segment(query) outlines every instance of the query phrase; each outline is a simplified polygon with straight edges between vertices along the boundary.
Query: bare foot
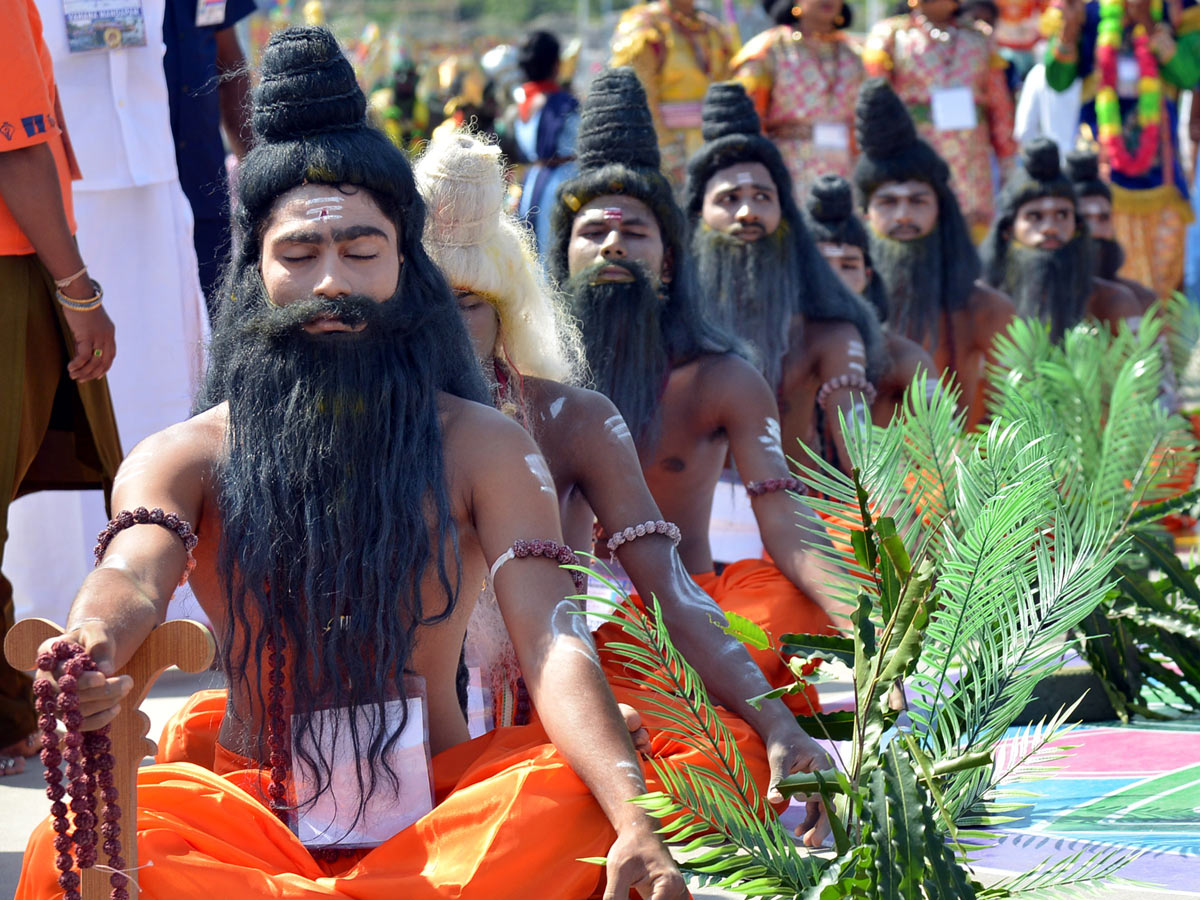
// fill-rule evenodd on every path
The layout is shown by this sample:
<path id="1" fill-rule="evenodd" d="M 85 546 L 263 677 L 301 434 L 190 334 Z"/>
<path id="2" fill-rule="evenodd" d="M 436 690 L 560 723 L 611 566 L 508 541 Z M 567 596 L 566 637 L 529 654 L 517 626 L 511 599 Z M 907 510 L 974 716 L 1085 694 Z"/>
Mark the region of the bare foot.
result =
<path id="1" fill-rule="evenodd" d="M 648 731 L 642 724 L 640 713 L 628 704 L 618 703 L 618 707 L 624 719 L 636 751 L 646 756 L 651 755 L 652 749 Z"/>
<path id="2" fill-rule="evenodd" d="M 0 777 L 21 774 L 25 768 L 25 758 L 22 756 L 14 756 L 0 755 Z"/>

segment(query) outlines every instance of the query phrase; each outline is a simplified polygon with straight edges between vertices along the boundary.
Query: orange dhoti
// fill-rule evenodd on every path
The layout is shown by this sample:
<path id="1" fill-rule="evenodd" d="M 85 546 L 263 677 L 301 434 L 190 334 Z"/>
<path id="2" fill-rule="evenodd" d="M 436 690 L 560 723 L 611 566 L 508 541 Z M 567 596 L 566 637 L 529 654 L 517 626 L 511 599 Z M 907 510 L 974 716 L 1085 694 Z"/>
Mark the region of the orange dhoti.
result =
<path id="1" fill-rule="evenodd" d="M 143 900 L 211 900 L 215 898 L 406 898 L 478 898 L 482 900 L 515 897 L 587 898 L 603 877 L 603 868 L 577 859 L 605 855 L 616 836 L 592 795 L 555 749 L 539 724 L 501 729 L 438 754 L 433 760 L 436 807 L 420 820 L 377 847 L 335 862 L 318 861 L 263 803 L 270 775 L 209 740 L 217 706 L 224 710 L 224 692 L 207 692 L 168 728 L 159 758 L 212 754 L 215 771 L 190 762 L 161 763 L 138 770 L 138 847 L 141 866 L 135 874 Z M 52 831 L 48 819 L 29 839 L 16 900 L 59 900 L 63 893 L 58 884 Z M 187 722 L 199 727 L 188 736 Z"/>

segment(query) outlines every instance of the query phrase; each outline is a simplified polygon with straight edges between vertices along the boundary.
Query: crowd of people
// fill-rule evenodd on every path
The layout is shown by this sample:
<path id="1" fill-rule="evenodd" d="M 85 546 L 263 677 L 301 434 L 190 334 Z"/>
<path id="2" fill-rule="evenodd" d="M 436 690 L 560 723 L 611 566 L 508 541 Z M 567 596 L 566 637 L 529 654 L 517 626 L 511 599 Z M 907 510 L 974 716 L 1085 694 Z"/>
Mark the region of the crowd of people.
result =
<path id="1" fill-rule="evenodd" d="M 763 0 L 773 25 L 748 40 L 689 0 L 657 0 L 628 9 L 615 28 L 609 62 L 577 96 L 558 36 L 532 30 L 514 55 L 522 77 L 507 94 L 462 75 L 439 124 L 417 100 L 419 74 L 409 60 L 370 99 L 331 32 L 315 24 L 277 31 L 251 73 L 233 30 L 251 1 L 142 0 L 135 21 L 101 17 L 103 2 L 69 14 L 49 0 L 0 0 L 14 33 L 0 65 L 0 312 L 5 317 L 4 460 L 13 488 L 0 509 L 0 603 L 11 628 L 15 593 L 91 655 L 98 671 L 38 678 L 76 693 L 84 730 L 112 722 L 132 682 L 115 674 L 185 591 L 214 629 L 227 687 L 194 695 L 165 729 L 155 764 L 139 774 L 139 886 L 146 896 L 414 896 L 683 897 L 686 889 L 648 814 L 626 800 L 661 786 L 642 756 L 713 765 L 659 735 L 663 715 L 612 647 L 629 640 L 613 622 L 591 631 L 566 564 L 597 551 L 638 603 L 654 595 L 674 641 L 705 682 L 768 804 L 781 776 L 832 765 L 795 718 L 821 709 L 815 689 L 749 704 L 794 676 L 777 652 L 747 649 L 723 629 L 726 612 L 747 617 L 773 635 L 835 630 L 848 615 L 815 548 L 828 540 L 802 499 L 809 466 L 849 467 L 844 426 L 889 424 L 913 384 L 953 383 L 967 428 L 987 421 L 986 368 L 996 339 L 1017 316 L 1042 322 L 1056 340 L 1077 323 L 1134 328 L 1156 299 L 1181 286 L 1189 206 L 1177 97 L 1200 81 L 1200 14 L 1193 0 L 1023 3 L 911 0 L 856 40 L 842 0 Z M 29 678 L 0 659 L 0 776 L 19 773 L 40 746 Z M 56 814 L 30 837 L 17 898 L 47 898 L 72 889 Z M 712 532 L 714 496 L 732 480 L 761 540 L 762 556 L 729 559 Z M 816 802 L 798 833 L 811 846 L 827 837 Z"/>

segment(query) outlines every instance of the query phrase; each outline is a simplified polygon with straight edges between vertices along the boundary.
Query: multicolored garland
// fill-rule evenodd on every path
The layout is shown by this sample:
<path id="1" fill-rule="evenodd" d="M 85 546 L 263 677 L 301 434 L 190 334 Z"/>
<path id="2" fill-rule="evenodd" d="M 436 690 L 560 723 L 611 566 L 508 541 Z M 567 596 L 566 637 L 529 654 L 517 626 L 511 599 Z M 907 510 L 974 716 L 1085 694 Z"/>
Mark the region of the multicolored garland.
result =
<path id="1" fill-rule="evenodd" d="M 1120 106 L 1117 90 L 1117 57 L 1123 39 L 1125 0 L 1101 0 L 1096 55 L 1100 86 L 1094 101 L 1100 142 L 1113 169 L 1128 177 L 1146 174 L 1158 157 L 1162 112 L 1162 88 L 1157 62 L 1150 46 L 1148 33 L 1143 25 L 1135 25 L 1132 40 L 1134 55 L 1139 67 L 1137 110 L 1140 131 L 1136 153 L 1131 155 L 1124 139 Z M 1161 2 L 1152 5 L 1152 15 L 1156 22 L 1162 18 Z"/>

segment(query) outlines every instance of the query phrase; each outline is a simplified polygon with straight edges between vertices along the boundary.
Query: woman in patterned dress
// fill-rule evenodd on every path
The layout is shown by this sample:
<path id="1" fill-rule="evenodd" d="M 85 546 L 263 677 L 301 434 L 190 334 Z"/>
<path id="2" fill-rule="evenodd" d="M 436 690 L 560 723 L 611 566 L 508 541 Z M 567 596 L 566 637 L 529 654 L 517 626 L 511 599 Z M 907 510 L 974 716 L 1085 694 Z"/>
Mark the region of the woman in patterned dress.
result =
<path id="1" fill-rule="evenodd" d="M 779 147 L 795 186 L 796 200 L 801 203 L 811 183 L 822 174 L 833 174 L 848 178 L 854 165 L 853 127 L 855 103 L 865 75 L 858 48 L 843 31 L 851 21 L 850 7 L 840 0 L 763 0 L 763 5 L 778 24 L 754 37 L 733 59 L 733 78 L 742 83 L 757 108 L 766 135 Z"/>
<path id="2" fill-rule="evenodd" d="M 885 76 L 911 113 L 921 135 L 949 164 L 952 174 L 952 186 L 975 237 L 980 240 L 993 219 L 993 172 L 989 151 L 993 152 L 1003 168 L 1017 149 L 1013 134 L 1013 101 L 1004 79 L 1004 62 L 997 56 L 993 40 L 975 27 L 957 26 L 958 0 L 909 0 L 911 13 L 882 20 L 871 30 L 862 55 L 868 77 Z"/>

